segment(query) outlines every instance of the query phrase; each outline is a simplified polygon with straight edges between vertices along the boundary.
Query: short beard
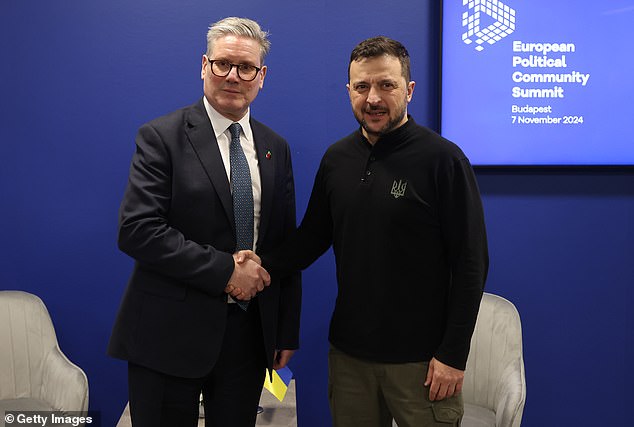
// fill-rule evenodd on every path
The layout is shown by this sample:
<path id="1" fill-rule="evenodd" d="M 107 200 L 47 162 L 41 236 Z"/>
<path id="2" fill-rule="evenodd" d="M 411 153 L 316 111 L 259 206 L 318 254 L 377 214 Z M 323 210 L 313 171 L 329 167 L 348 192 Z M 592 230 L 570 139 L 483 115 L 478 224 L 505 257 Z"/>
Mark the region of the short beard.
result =
<path id="1" fill-rule="evenodd" d="M 366 132 L 367 134 L 379 137 L 388 133 L 395 129 L 403 119 L 406 113 L 406 108 L 403 108 L 398 116 L 388 121 L 385 126 L 378 131 L 374 131 L 370 130 L 368 126 L 366 121 L 360 116 L 355 115 L 355 117 L 358 122 Z"/>

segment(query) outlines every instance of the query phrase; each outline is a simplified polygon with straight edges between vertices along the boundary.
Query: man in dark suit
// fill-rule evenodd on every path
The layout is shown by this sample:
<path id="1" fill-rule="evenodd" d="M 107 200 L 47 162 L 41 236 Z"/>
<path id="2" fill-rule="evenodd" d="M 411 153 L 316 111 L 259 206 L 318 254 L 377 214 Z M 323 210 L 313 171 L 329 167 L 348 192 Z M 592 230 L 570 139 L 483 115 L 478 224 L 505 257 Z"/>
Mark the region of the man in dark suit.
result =
<path id="1" fill-rule="evenodd" d="M 270 45 L 266 35 L 255 21 L 241 18 L 226 18 L 210 26 L 207 36 L 207 52 L 202 58 L 201 75 L 205 96 L 198 102 L 143 125 L 138 133 L 127 186 L 120 210 L 119 248 L 136 260 L 113 330 L 108 349 L 109 355 L 128 361 L 130 411 L 134 427 L 193 426 L 197 423 L 199 394 L 203 392 L 206 426 L 253 426 L 266 369 L 284 367 L 298 346 L 301 291 L 299 274 L 270 278 L 264 269 L 251 260 L 237 264 L 234 253 L 239 249 L 271 250 L 295 229 L 295 198 L 289 146 L 284 139 L 250 116 L 250 105 L 262 87 L 267 70 L 263 62 Z"/>

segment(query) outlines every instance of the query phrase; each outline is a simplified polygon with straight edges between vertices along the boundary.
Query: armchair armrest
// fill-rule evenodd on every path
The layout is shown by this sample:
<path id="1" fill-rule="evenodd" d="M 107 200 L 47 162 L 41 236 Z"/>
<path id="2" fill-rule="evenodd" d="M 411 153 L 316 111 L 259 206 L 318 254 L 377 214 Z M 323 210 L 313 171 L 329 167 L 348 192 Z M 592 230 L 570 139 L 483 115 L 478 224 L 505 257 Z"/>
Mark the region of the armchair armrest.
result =
<path id="1" fill-rule="evenodd" d="M 62 352 L 57 345 L 52 351 L 47 354 L 43 362 L 41 398 L 47 402 L 56 410 L 67 412 L 86 412 L 88 409 L 88 380 L 83 370 L 71 362 Z"/>
<path id="2" fill-rule="evenodd" d="M 500 426 L 519 427 L 522 417 L 526 392 L 524 380 L 524 365 L 521 358 L 517 358 L 508 365 L 502 374 L 498 389 L 496 395 L 495 403 L 496 425 Z"/>

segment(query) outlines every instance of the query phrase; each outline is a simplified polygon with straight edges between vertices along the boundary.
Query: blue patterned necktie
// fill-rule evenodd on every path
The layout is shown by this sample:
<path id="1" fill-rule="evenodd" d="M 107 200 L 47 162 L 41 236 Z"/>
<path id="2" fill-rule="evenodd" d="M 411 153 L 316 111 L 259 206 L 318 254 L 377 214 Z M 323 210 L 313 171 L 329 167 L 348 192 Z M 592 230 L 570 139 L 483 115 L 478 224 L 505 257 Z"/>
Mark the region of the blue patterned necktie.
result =
<path id="1" fill-rule="evenodd" d="M 240 142 L 240 135 L 241 127 L 239 123 L 232 123 L 229 128 L 231 134 L 230 153 L 230 177 L 233 199 L 234 216 L 236 231 L 236 251 L 248 249 L 253 250 L 254 222 L 254 207 L 251 176 L 248 163 Z M 248 301 L 243 301 L 235 300 L 242 309 L 246 310 L 248 305 Z"/>

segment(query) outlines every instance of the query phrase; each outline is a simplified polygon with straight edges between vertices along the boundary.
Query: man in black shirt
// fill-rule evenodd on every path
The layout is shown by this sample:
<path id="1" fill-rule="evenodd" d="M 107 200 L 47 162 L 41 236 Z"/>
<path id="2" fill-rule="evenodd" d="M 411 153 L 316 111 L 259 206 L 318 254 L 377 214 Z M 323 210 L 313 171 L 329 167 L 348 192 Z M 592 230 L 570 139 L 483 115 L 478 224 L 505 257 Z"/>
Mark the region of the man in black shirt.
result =
<path id="1" fill-rule="evenodd" d="M 458 425 L 463 413 L 461 391 L 467 357 L 488 267 L 486 236 L 481 200 L 473 171 L 467 158 L 457 146 L 415 122 L 406 112 L 416 84 L 410 79 L 409 53 L 401 43 L 384 37 L 376 37 L 361 42 L 351 53 L 348 90 L 354 114 L 361 128 L 329 147 L 322 159 L 305 216 L 297 233 L 278 250 L 262 256 L 263 265 L 272 272 L 306 268 L 333 244 L 337 268 L 338 293 L 329 333 L 329 397 L 335 427 L 391 426 L 393 417 L 400 427 Z"/>

